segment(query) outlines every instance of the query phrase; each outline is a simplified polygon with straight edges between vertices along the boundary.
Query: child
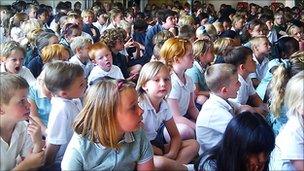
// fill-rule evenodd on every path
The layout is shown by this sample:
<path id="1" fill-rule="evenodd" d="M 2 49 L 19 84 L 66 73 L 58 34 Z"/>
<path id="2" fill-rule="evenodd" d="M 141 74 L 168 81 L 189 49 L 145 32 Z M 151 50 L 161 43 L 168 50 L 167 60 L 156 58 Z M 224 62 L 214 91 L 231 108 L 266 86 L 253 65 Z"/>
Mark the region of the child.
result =
<path id="1" fill-rule="evenodd" d="M 186 73 L 189 77 L 190 76 L 193 81 L 195 85 L 195 92 L 194 90 L 195 96 L 195 102 L 198 109 L 200 110 L 203 103 L 208 99 L 209 95 L 209 90 L 206 84 L 204 76 L 204 72 L 207 66 L 211 64 L 211 61 L 212 63 L 214 59 L 213 48 L 213 44 L 211 41 L 205 40 L 198 40 L 193 43 L 193 53 L 196 60 L 194 61 L 193 66 L 193 67 L 187 70 Z"/>
<path id="2" fill-rule="evenodd" d="M 28 15 L 25 13 L 16 13 L 10 20 L 9 29 L 10 33 L 10 37 L 11 37 L 13 41 L 20 42 L 23 38 L 24 40 L 25 36 L 20 26 L 22 25 L 22 23 L 29 19 Z"/>
<path id="3" fill-rule="evenodd" d="M 266 104 L 263 103 L 263 102 L 256 92 L 254 88 L 251 80 L 248 75 L 251 73 L 255 72 L 256 68 L 256 64 L 253 60 L 252 54 L 252 50 L 246 47 L 240 46 L 234 48 L 230 50 L 224 58 L 225 62 L 231 64 L 232 64 L 237 68 L 238 78 L 238 79 L 241 84 L 241 85 L 237 93 L 237 97 L 236 97 L 232 99 L 231 100 L 238 103 L 242 105 L 248 104 L 254 107 L 255 107 L 256 112 L 260 113 L 260 114 L 264 115 L 268 112 L 268 108 Z"/>
<path id="4" fill-rule="evenodd" d="M 273 28 L 275 29 L 277 33 L 277 37 L 280 38 L 282 36 L 287 35 L 286 31 L 286 27 L 283 14 L 278 12 L 274 14 L 274 24 Z"/>
<path id="5" fill-rule="evenodd" d="M 24 78 L 28 83 L 28 84 L 32 84 L 35 82 L 35 78 L 34 77 L 28 68 L 22 66 L 25 53 L 23 48 L 17 42 L 13 41 L 9 41 L 2 44 L 1 45 L 1 50 L 0 54 L 1 62 L 1 72 L 8 72 L 13 74 L 17 74 Z"/>
<path id="6" fill-rule="evenodd" d="M 76 64 L 80 65 L 83 68 L 86 79 L 89 75 L 94 66 L 94 65 L 90 60 L 88 53 L 88 49 L 91 44 L 92 46 L 92 42 L 91 39 L 83 37 L 84 36 L 80 36 L 74 38 L 72 43 L 70 44 L 71 48 L 71 49 L 75 55 L 71 57 L 69 61 Z"/>
<path id="7" fill-rule="evenodd" d="M 210 90 L 211 91 L 209 99 L 204 103 L 197 119 L 196 124 L 196 138 L 200 145 L 200 149 L 199 154 L 215 146 L 221 139 L 226 127 L 229 122 L 235 115 L 241 111 L 240 105 L 227 99 L 230 98 L 234 98 L 237 96 L 237 92 L 240 86 L 240 82 L 238 81 L 237 70 L 233 65 L 229 64 L 214 64 L 206 69 L 205 74 L 206 83 Z M 244 106 L 244 108 L 251 109 L 247 106 Z"/>
<path id="8" fill-rule="evenodd" d="M 46 149 L 46 165 L 51 167 L 51 169 L 58 170 L 67 145 L 72 137 L 72 124 L 76 116 L 82 108 L 82 104 L 79 98 L 82 97 L 86 87 L 86 81 L 84 77 L 83 69 L 79 65 L 71 63 L 61 62 L 60 61 L 47 64 L 45 70 L 45 76 L 44 80 L 46 87 L 52 94 L 51 105 L 52 105 L 48 123 L 47 128 L 48 128 L 46 142 L 47 140 Z"/>
<path id="9" fill-rule="evenodd" d="M 231 120 L 228 125 L 224 133 L 223 138 L 215 147 L 205 152 L 201 157 L 199 161 L 199 168 L 196 170 L 218 170 L 237 171 L 235 170 L 244 171 L 263 171 L 270 170 L 270 167 L 268 166 L 270 159 L 270 154 L 275 147 L 275 137 L 270 127 L 264 119 L 263 117 L 258 114 L 254 113 L 247 112 L 243 112 Z"/>
<path id="10" fill-rule="evenodd" d="M 173 33 L 167 30 L 163 30 L 159 32 L 154 36 L 153 41 L 154 48 L 153 50 L 153 54 L 150 61 L 159 60 L 160 60 L 160 55 L 159 57 L 160 50 L 165 41 L 170 38 L 174 37 Z"/>
<path id="11" fill-rule="evenodd" d="M 282 129 L 276 139 L 276 147 L 272 155 L 271 168 L 273 170 L 304 170 L 304 145 L 303 147 L 304 141 L 304 135 L 303 131 L 304 127 L 303 119 L 304 113 L 304 108 L 303 104 L 304 96 L 303 98 L 304 93 L 303 89 L 304 75 L 304 71 L 302 71 L 290 79 L 287 85 L 284 100 L 286 105 L 288 109 L 287 116 L 288 116 L 288 120 L 286 124 Z"/>
<path id="12" fill-rule="evenodd" d="M 115 65 L 113 65 L 113 61 L 111 52 L 108 47 L 107 45 L 102 42 L 99 42 L 94 44 L 89 47 L 89 51 L 88 53 L 90 58 L 96 65 L 92 70 L 88 78 L 88 81 L 89 85 L 95 80 L 101 77 L 105 77 L 106 76 L 116 79 L 122 79 L 124 78 L 122 73 L 119 67 Z"/>
<path id="13" fill-rule="evenodd" d="M 45 74 L 43 70 L 40 75 L 37 78 L 37 79 L 36 83 L 30 86 L 29 91 L 28 100 L 31 105 L 30 107 L 31 113 L 31 117 L 40 125 L 43 137 L 44 136 L 46 136 L 46 132 L 48 121 L 49 116 L 51 108 L 51 93 L 46 87 L 44 81 Z"/>
<path id="14" fill-rule="evenodd" d="M 249 76 L 251 79 L 254 87 L 257 87 L 260 82 L 264 77 L 266 73 L 268 65 L 269 60 L 268 60 L 267 56 L 270 52 L 270 45 L 268 40 L 266 36 L 257 36 L 259 37 L 255 37 L 250 41 L 251 45 L 251 48 L 253 52 L 253 60 L 255 61 L 256 65 L 256 71 L 253 73 L 249 74 Z"/>
<path id="15" fill-rule="evenodd" d="M 178 129 L 181 136 L 182 140 L 191 139 L 195 138 L 195 122 L 199 112 L 195 105 L 194 100 L 194 84 L 191 78 L 185 74 L 186 70 L 192 67 L 194 61 L 193 54 L 192 46 L 190 41 L 184 39 L 176 38 L 169 38 L 164 44 L 161 49 L 160 54 L 161 58 L 165 61 L 165 63 L 172 71 L 171 75 L 172 85 L 172 89 L 168 96 L 167 102 L 171 110 Z M 165 134 L 165 137 L 168 141 L 169 137 L 168 134 Z"/>
<path id="16" fill-rule="evenodd" d="M 81 15 L 83 19 L 83 24 L 82 31 L 86 32 L 86 33 L 90 34 L 93 39 L 93 41 L 94 43 L 99 41 L 100 39 L 100 34 L 99 29 L 92 24 L 93 22 L 94 15 L 93 11 L 89 10 L 85 10 L 83 11 L 82 11 Z"/>
<path id="17" fill-rule="evenodd" d="M 284 62 L 278 66 L 278 68 L 274 71 L 273 75 L 273 79 L 271 80 L 269 84 L 270 98 L 269 102 L 270 104 L 270 112 L 269 119 L 275 134 L 278 135 L 279 132 L 282 126 L 286 123 L 288 119 L 286 115 L 287 109 L 285 105 L 284 104 L 284 96 L 288 80 L 298 73 L 304 70 L 304 51 L 296 53 L 289 58 L 291 58 L 289 62 Z"/>
<path id="18" fill-rule="evenodd" d="M 266 35 L 268 39 L 271 44 L 274 44 L 277 40 L 278 39 L 276 30 L 273 27 L 273 20 L 274 22 L 273 16 L 265 14 L 263 14 L 260 18 L 261 22 L 266 24 L 267 27 L 269 32 L 268 33 L 267 35 Z"/>
<path id="19" fill-rule="evenodd" d="M 145 170 L 152 170 L 154 169 L 152 148 L 144 132 L 141 128 L 142 111 L 138 105 L 138 97 L 134 88 L 135 84 L 124 80 L 104 79 L 90 86 L 85 99 L 85 105 L 74 124 L 74 134 L 66 150 L 61 166 L 62 170 L 136 170 L 140 171 Z"/>
<path id="20" fill-rule="evenodd" d="M 99 9 L 96 13 L 97 21 L 92 23 L 93 25 L 99 29 L 100 35 L 103 35 L 103 33 L 106 29 L 108 27 L 109 23 L 108 15 L 107 15 L 106 11 L 100 10 Z"/>
<path id="21" fill-rule="evenodd" d="M 0 73 L 0 80 L 1 84 L 0 89 L 1 93 L 0 100 L 0 134 L 1 138 L 0 142 L 1 152 L 1 161 L 0 170 L 28 170 L 40 167 L 44 162 L 44 152 L 42 149 L 43 146 L 42 141 L 41 131 L 39 126 L 33 119 L 29 117 L 30 111 L 30 105 L 27 100 L 27 95 L 29 86 L 25 79 L 17 75 L 8 73 Z M 18 157 L 21 157 L 22 161 L 18 164 Z M 30 119 L 30 125 L 28 123 L 24 121 Z"/>
<path id="22" fill-rule="evenodd" d="M 155 167 L 160 170 L 164 169 L 171 170 L 187 170 L 186 166 L 181 164 L 188 164 L 196 155 L 198 151 L 198 144 L 194 139 L 190 140 L 181 141 L 181 139 L 175 123 L 167 103 L 164 98 L 169 93 L 171 89 L 171 85 L 170 72 L 168 68 L 163 63 L 158 61 L 153 61 L 155 62 L 150 62 L 144 65 L 140 74 L 138 82 L 136 88 L 138 92 L 139 96 L 139 106 L 144 110 L 143 117 L 144 128 L 148 138 L 152 145 L 155 157 L 154 156 Z M 164 138 L 164 127 L 169 133 L 171 141 L 168 145 Z"/>

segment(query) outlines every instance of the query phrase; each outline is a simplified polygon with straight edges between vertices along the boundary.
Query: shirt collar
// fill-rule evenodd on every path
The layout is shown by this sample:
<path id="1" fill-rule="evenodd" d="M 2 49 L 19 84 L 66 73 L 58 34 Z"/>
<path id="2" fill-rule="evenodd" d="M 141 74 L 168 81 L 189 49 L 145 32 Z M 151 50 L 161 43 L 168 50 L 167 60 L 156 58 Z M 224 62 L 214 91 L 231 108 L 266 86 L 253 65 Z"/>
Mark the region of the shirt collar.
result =
<path id="1" fill-rule="evenodd" d="M 135 138 L 133 132 L 126 132 L 123 137 L 123 139 L 118 142 L 118 144 L 129 143 L 131 143 L 135 141 Z M 98 144 L 96 143 L 95 145 L 100 148 L 102 149 L 106 149 L 107 147 L 104 146 L 99 143 Z"/>
<path id="2" fill-rule="evenodd" d="M 148 95 L 144 95 L 143 99 L 142 108 L 145 110 L 151 111 L 151 110 L 155 112 L 153 113 L 156 113 L 155 108 L 152 106 L 151 102 L 147 96 Z M 160 107 L 159 112 L 156 112 L 158 113 L 164 111 L 164 110 L 168 110 L 168 106 L 166 104 L 165 106 L 165 101 L 163 98 L 160 104 Z"/>

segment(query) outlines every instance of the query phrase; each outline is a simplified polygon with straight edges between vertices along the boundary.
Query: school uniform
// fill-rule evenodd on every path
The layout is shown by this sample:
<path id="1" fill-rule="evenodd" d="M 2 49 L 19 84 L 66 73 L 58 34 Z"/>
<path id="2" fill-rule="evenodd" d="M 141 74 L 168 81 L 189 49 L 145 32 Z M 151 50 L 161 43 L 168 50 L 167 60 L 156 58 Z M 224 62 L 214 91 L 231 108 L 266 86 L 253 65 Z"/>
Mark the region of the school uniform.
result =
<path id="1" fill-rule="evenodd" d="M 237 93 L 237 97 L 233 99 L 229 99 L 232 101 L 239 104 L 243 105 L 247 104 L 247 102 L 249 98 L 249 96 L 254 95 L 256 92 L 254 88 L 250 77 L 248 77 L 245 79 L 240 75 L 238 75 L 238 80 L 240 83 L 241 84 L 239 89 Z"/>
<path id="2" fill-rule="evenodd" d="M 99 78 L 107 76 L 115 79 L 124 79 L 124 77 L 119 67 L 115 65 L 112 65 L 111 69 L 108 71 L 104 71 L 101 67 L 97 65 L 97 66 L 94 67 L 91 72 L 88 78 L 88 82 L 89 84 L 95 80 Z"/>
<path id="3" fill-rule="evenodd" d="M 74 56 L 70 58 L 69 62 L 73 62 L 72 63 L 80 65 L 83 68 L 85 77 L 86 79 L 89 75 L 94 66 L 94 64 L 89 60 L 88 60 L 84 63 L 80 61 L 79 57 L 76 55 L 74 55 Z"/>

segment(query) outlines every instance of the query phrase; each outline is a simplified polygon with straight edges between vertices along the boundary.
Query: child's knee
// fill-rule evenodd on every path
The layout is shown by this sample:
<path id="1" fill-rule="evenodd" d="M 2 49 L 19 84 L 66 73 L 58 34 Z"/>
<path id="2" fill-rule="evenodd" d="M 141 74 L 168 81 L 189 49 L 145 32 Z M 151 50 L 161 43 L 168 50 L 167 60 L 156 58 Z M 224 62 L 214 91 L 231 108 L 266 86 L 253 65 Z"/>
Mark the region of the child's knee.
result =
<path id="1" fill-rule="evenodd" d="M 195 132 L 190 126 L 183 124 L 177 124 L 177 127 L 182 138 L 183 139 L 188 139 L 195 138 Z"/>

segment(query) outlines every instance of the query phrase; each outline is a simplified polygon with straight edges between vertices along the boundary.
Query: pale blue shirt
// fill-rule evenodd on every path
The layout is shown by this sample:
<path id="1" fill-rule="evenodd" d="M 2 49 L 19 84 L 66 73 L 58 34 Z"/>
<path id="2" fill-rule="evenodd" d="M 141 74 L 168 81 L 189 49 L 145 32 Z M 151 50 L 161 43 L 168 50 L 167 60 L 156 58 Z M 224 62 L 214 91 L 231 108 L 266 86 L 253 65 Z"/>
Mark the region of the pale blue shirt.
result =
<path id="1" fill-rule="evenodd" d="M 138 164 L 142 164 L 147 162 L 153 158 L 153 152 L 152 147 L 150 143 L 147 139 L 144 132 L 141 128 L 137 131 L 124 134 L 124 139 L 120 143 L 121 145 L 119 149 L 106 148 L 99 143 L 95 143 L 91 141 L 87 138 L 82 136 L 75 133 L 74 134 L 66 150 L 61 166 L 62 170 L 135 170 L 137 165 Z"/>

